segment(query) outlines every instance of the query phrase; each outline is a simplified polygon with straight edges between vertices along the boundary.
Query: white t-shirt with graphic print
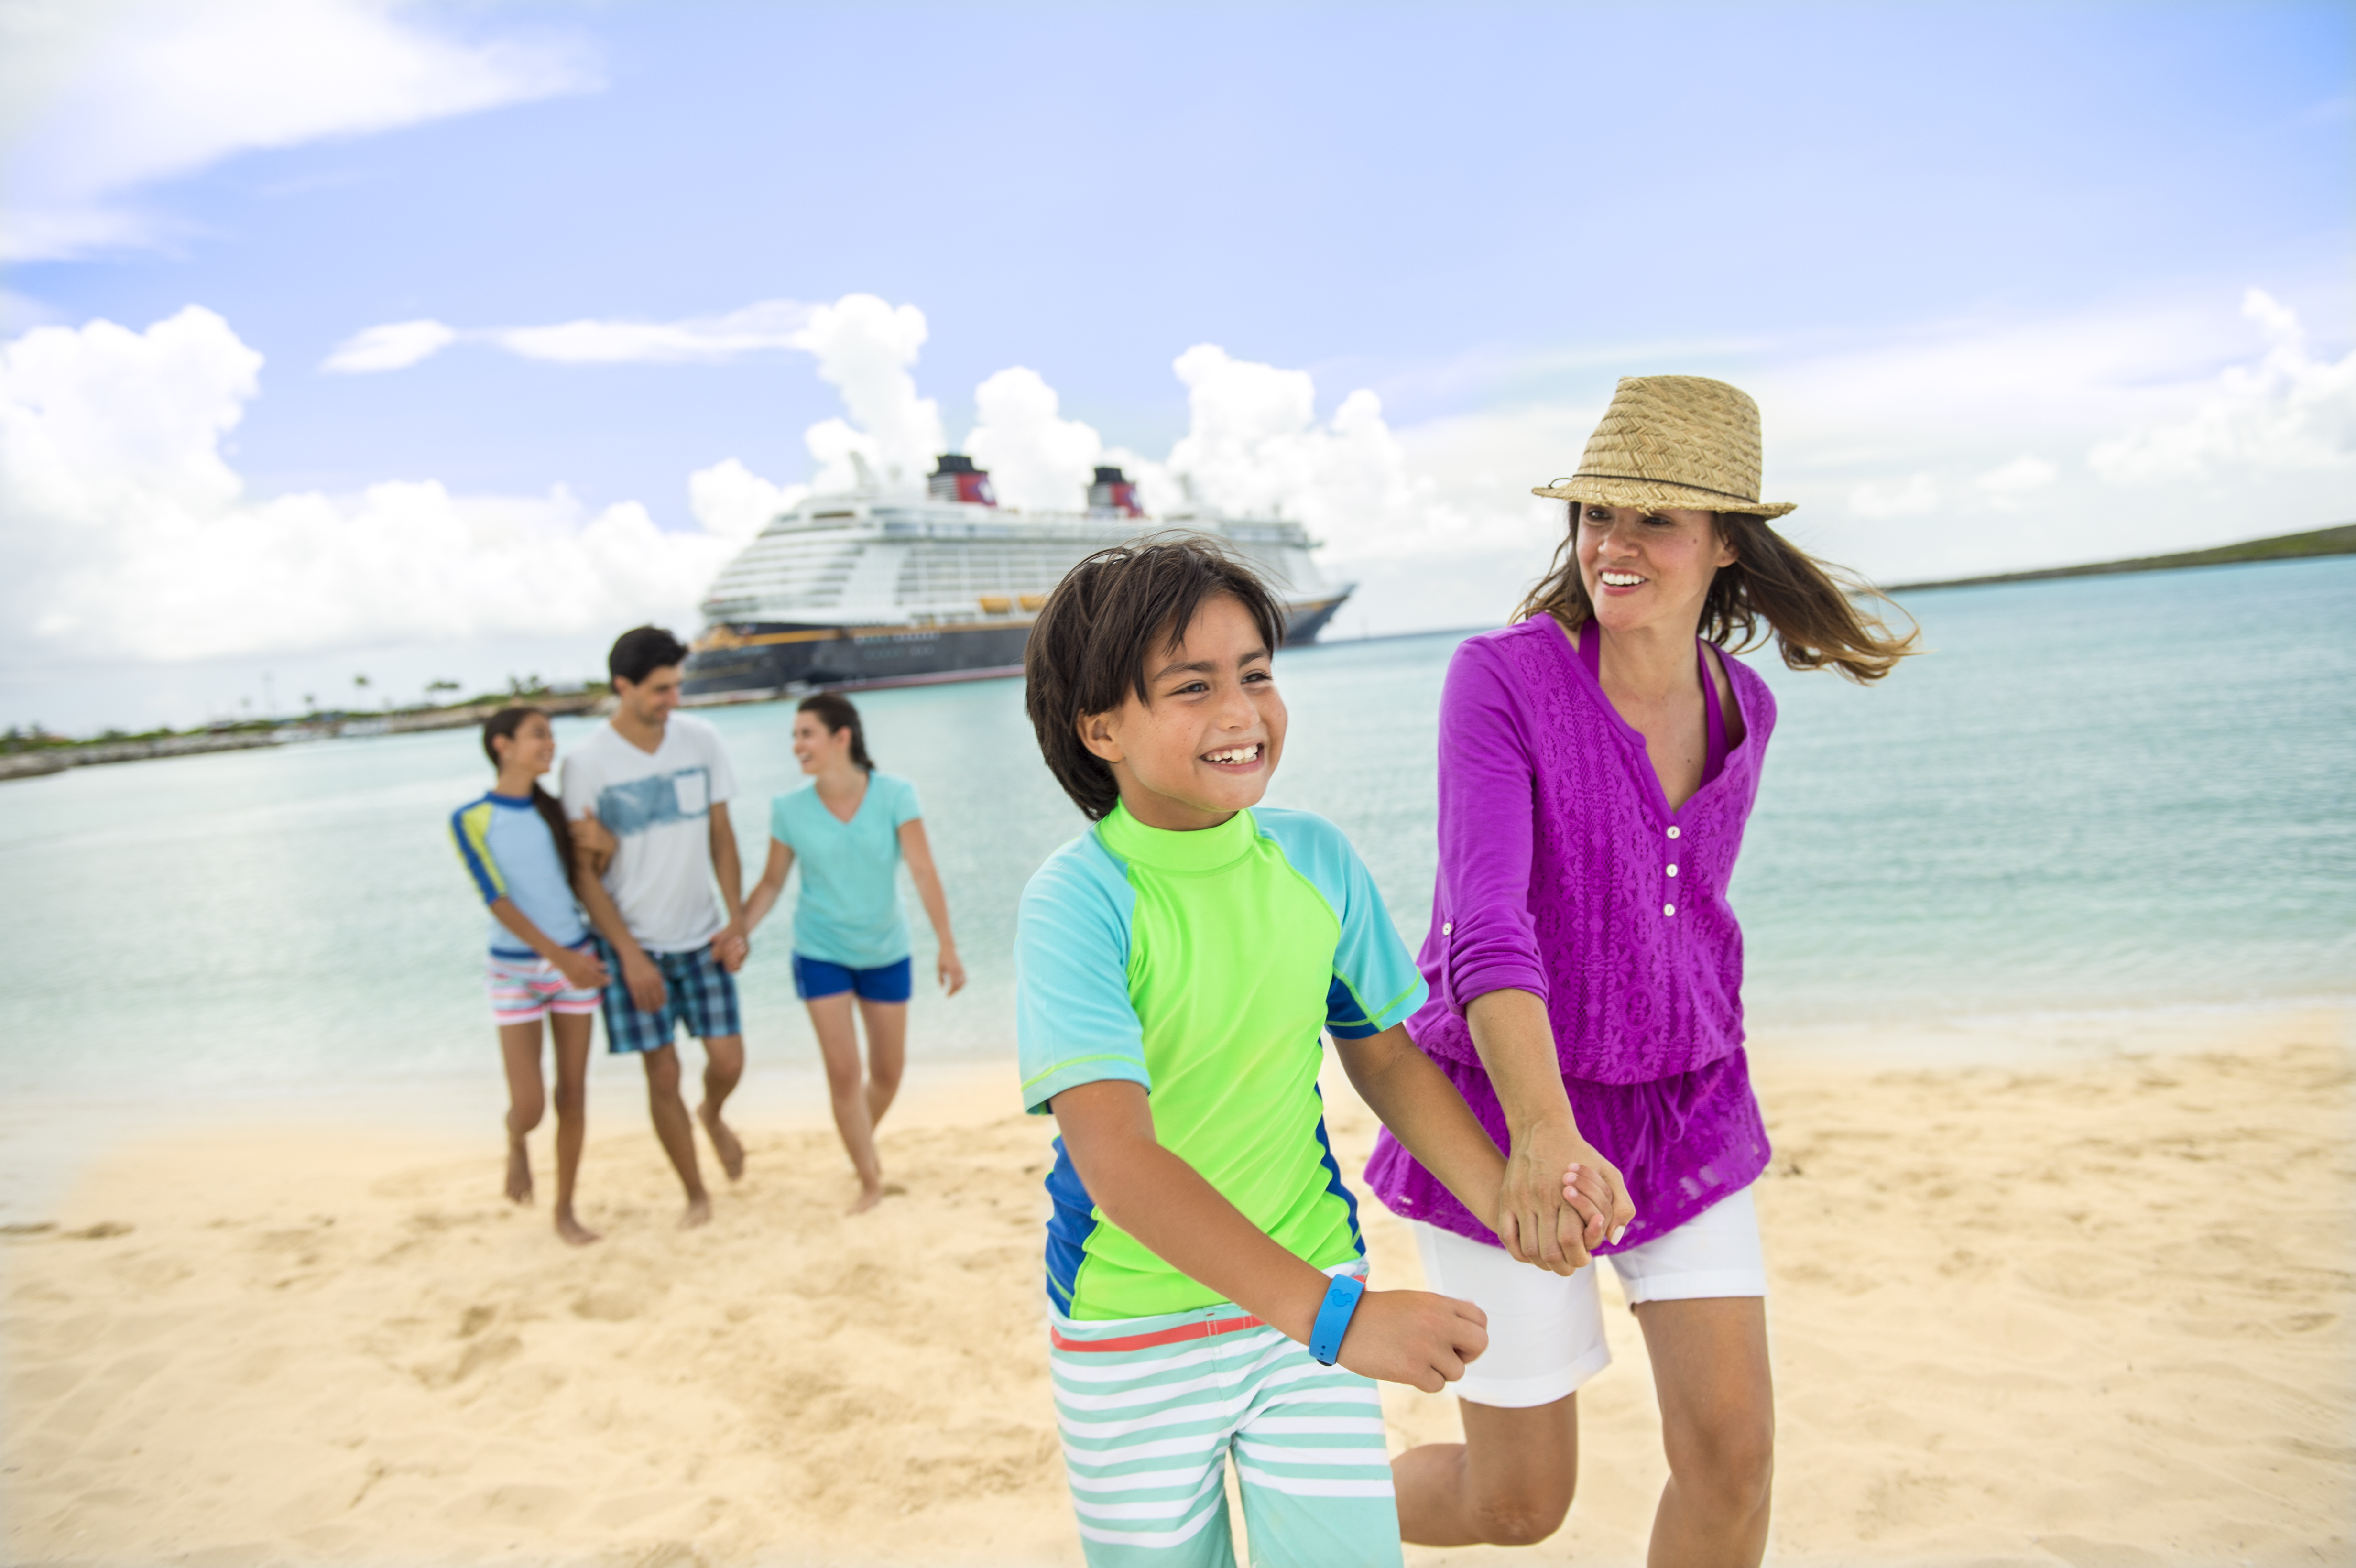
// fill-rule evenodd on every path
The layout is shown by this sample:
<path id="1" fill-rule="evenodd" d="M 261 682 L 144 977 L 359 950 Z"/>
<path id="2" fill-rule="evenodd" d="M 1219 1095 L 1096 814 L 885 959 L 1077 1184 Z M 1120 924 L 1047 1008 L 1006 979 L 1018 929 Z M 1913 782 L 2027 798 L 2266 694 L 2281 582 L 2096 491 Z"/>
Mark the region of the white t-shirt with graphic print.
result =
<path id="1" fill-rule="evenodd" d="M 725 912 L 715 887 L 709 834 L 710 805 L 730 800 L 737 790 L 732 769 L 716 731 L 705 720 L 674 712 L 658 749 L 648 754 L 605 724 L 571 748 L 562 765 L 561 801 L 569 820 L 594 813 L 619 846 L 602 880 L 634 939 L 650 953 L 691 952 L 709 943 L 725 925 Z"/>

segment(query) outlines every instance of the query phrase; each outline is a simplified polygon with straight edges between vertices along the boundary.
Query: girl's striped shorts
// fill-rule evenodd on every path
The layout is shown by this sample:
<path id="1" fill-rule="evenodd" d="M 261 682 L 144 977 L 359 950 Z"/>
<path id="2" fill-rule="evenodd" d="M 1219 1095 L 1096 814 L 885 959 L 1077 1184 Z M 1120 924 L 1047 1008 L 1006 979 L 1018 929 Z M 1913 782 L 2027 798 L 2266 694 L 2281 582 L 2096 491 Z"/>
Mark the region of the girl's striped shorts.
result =
<path id="1" fill-rule="evenodd" d="M 1228 1568 L 1235 1561 L 1224 1481 L 1226 1462 L 1234 1456 L 1253 1563 L 1315 1568 L 1395 1568 L 1403 1561 L 1378 1392 L 1373 1380 L 1315 1361 L 1305 1348 L 1229 1303 L 1153 1317 L 1079 1322 L 1055 1316 L 1051 1329 L 1051 1368 L 1062 1446 L 1086 1558 L 1093 1568 Z"/>

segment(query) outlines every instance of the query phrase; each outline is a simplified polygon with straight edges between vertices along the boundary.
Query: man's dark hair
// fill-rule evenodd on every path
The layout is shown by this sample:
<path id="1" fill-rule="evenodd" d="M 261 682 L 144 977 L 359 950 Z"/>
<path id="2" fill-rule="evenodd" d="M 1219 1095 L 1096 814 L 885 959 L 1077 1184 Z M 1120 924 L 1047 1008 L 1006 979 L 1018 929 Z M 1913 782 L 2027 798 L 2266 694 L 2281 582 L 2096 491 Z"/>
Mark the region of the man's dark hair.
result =
<path id="1" fill-rule="evenodd" d="M 1282 641 L 1286 614 L 1257 574 L 1215 542 L 1197 535 L 1164 534 L 1098 551 L 1079 562 L 1057 584 L 1036 619 L 1025 652 L 1026 707 L 1046 763 L 1066 793 L 1091 821 L 1104 818 L 1119 800 L 1111 767 L 1087 749 L 1077 732 L 1080 719 L 1119 709 L 1131 694 L 1148 702 L 1147 674 L 1150 658 L 1178 646 L 1204 601 L 1224 594 L 1236 599 L 1252 617 L 1271 655 Z"/>
<path id="2" fill-rule="evenodd" d="M 684 664 L 691 650 L 668 630 L 651 625 L 643 625 L 624 633 L 613 645 L 608 657 L 609 677 L 641 684 L 656 668 Z"/>

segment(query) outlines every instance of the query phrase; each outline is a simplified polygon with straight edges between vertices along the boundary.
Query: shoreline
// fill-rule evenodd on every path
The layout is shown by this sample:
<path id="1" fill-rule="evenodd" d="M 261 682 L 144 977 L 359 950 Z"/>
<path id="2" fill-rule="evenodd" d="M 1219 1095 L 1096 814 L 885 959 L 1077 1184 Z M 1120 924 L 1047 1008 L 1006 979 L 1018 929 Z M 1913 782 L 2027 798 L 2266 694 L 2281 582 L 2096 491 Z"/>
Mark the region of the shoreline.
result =
<path id="1" fill-rule="evenodd" d="M 1881 591 L 1890 593 L 2008 584 L 2072 578 L 2195 569 L 2269 561 L 2320 559 L 2356 554 L 2356 523 L 2345 523 L 2287 534 L 2264 537 L 2206 549 L 2109 561 L 1896 584 Z"/>

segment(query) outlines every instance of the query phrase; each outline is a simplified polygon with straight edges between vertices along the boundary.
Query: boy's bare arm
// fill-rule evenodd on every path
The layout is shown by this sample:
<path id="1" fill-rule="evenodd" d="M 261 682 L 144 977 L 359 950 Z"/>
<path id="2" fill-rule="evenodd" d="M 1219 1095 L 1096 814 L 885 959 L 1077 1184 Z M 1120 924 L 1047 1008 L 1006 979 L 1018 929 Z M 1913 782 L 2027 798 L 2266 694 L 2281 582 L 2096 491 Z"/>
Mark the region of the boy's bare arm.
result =
<path id="1" fill-rule="evenodd" d="M 1355 1040 L 1334 1039 L 1335 1050 L 1357 1093 L 1404 1147 L 1432 1173 L 1472 1215 L 1488 1220 L 1498 1215 L 1508 1162 L 1454 1086 L 1398 1025 L 1375 1036 Z M 1558 1259 L 1526 1259 L 1560 1275 L 1570 1275 L 1591 1261 L 1584 1244 L 1601 1241 L 1601 1222 L 1594 1200 L 1586 1193 L 1573 1191 L 1565 1197 L 1589 1223 L 1586 1237 L 1566 1232 Z M 1586 1181 L 1597 1199 L 1603 1195 L 1599 1176 Z"/>
<path id="2" fill-rule="evenodd" d="M 1136 1083 L 1114 1080 L 1080 1085 L 1055 1095 L 1052 1107 L 1081 1180 L 1104 1215 L 1174 1267 L 1301 1343 L 1307 1343 L 1331 1281 L 1322 1271 L 1290 1253 L 1253 1224 L 1185 1161 L 1159 1144 L 1145 1091 Z M 1430 1392 L 1440 1392 L 1486 1348 L 1485 1316 L 1471 1304 L 1420 1292 L 1380 1291 L 1364 1296 L 1341 1346 L 1340 1363 L 1363 1375 L 1411 1384 Z"/>

